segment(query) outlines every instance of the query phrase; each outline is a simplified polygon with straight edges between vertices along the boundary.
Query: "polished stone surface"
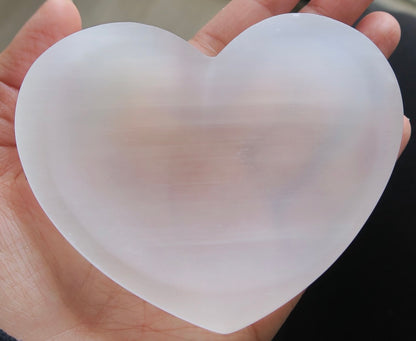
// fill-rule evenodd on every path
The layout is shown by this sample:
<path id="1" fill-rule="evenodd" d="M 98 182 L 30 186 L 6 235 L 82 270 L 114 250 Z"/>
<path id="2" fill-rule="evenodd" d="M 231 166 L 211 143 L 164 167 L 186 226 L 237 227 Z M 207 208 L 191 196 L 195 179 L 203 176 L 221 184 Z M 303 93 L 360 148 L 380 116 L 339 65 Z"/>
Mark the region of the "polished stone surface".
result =
<path id="1" fill-rule="evenodd" d="M 180 38 L 158 28 L 132 23 L 109 24 L 82 31 L 60 42 L 44 54 L 29 71 L 19 95 L 16 117 L 16 133 L 19 152 L 28 180 L 40 204 L 59 230 L 87 259 L 115 281 L 149 302 L 185 320 L 211 330 L 226 333 L 243 328 L 275 310 L 305 288 L 330 266 L 352 240 L 372 211 L 390 176 L 400 145 L 402 125 L 402 102 L 396 79 L 383 55 L 370 41 L 352 28 L 324 17 L 294 14 L 272 18 L 254 26 L 235 39 L 218 57 L 205 57 Z"/>

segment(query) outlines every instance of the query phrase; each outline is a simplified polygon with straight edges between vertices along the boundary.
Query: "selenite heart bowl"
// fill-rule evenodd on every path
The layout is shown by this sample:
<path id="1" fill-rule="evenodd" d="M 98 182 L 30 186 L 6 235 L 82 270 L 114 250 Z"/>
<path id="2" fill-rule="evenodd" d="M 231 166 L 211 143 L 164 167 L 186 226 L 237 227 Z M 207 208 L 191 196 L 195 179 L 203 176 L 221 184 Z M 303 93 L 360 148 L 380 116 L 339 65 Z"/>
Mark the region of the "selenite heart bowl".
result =
<path id="1" fill-rule="evenodd" d="M 386 59 L 373 43 L 356 30 L 328 18 L 305 14 L 287 14 L 268 19 L 248 29 L 235 39 L 216 58 L 207 57 L 179 37 L 158 28 L 134 23 L 115 23 L 90 28 L 67 37 L 46 51 L 34 64 L 26 76 L 19 95 L 16 113 L 17 146 L 27 179 L 40 205 L 57 228 L 78 251 L 107 276 L 143 299 L 184 320 L 216 332 L 229 333 L 249 325 L 275 310 L 304 289 L 329 267 L 351 242 L 374 208 L 391 174 L 398 153 L 402 131 L 402 100 L 396 79 Z"/>

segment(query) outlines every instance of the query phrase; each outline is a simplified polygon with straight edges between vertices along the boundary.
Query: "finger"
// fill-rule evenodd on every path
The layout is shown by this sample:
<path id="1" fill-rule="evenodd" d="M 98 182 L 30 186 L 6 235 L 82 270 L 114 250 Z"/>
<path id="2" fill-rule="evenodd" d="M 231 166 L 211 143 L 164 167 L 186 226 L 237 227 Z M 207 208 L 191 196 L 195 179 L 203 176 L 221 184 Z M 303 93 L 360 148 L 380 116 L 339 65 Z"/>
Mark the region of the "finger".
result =
<path id="1" fill-rule="evenodd" d="M 398 156 L 400 156 L 406 147 L 410 139 L 411 133 L 411 127 L 409 119 L 405 116 L 403 118 L 403 133 L 401 142 L 400 149 Z"/>
<path id="2" fill-rule="evenodd" d="M 359 18 L 372 2 L 372 0 L 312 0 L 299 12 L 306 13 L 310 13 L 323 15 L 343 22 L 347 24 L 351 25 Z"/>
<path id="3" fill-rule="evenodd" d="M 272 313 L 254 324 L 251 327 L 257 340 L 271 340 L 276 334 L 288 317 L 302 296 L 304 292 L 303 291 L 288 302 Z"/>
<path id="4" fill-rule="evenodd" d="M 68 35 L 81 29 L 81 20 L 77 9 L 71 0 L 47 0 L 43 5 L 22 28 L 11 43 L 4 52 L 0 54 L 0 81 L 15 88 L 19 88 L 29 68 L 38 57 L 48 48 L 56 42 Z"/>
<path id="5" fill-rule="evenodd" d="M 397 46 L 400 40 L 401 33 L 399 24 L 395 18 L 389 14 L 384 12 L 373 12 L 362 19 L 358 24 L 356 28 L 374 42 L 375 44 L 387 58 L 391 55 Z M 411 133 L 411 126 L 408 118 L 404 115 L 403 122 L 403 133 L 400 148 L 399 157 L 402 153 L 409 141 Z"/>
<path id="6" fill-rule="evenodd" d="M 215 56 L 232 40 L 247 28 L 262 20 L 272 16 L 291 11 L 300 0 L 233 0 L 221 11 L 196 34 L 189 42 L 196 47 L 202 52 L 210 56 Z"/>
<path id="7" fill-rule="evenodd" d="M 391 55 L 397 46 L 400 40 L 401 33 L 400 26 L 396 19 L 391 15 L 387 13 L 383 12 L 373 12 L 362 19 L 358 24 L 356 28 L 374 42 L 386 57 L 387 59 Z"/>

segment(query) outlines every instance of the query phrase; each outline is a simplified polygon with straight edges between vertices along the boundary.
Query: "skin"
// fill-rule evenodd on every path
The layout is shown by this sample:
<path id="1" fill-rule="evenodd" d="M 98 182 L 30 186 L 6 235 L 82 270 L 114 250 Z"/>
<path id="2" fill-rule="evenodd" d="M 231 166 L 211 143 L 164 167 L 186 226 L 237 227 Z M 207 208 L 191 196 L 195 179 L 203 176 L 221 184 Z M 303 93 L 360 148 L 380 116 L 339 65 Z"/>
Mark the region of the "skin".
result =
<path id="1" fill-rule="evenodd" d="M 6 50 L 0 54 L 0 303 L 0 327 L 21 340 L 181 340 L 271 340 L 285 320 L 299 299 L 299 295 L 270 315 L 245 329 L 229 335 L 220 335 L 208 332 L 176 318 L 154 307 L 123 289 L 102 274 L 80 256 L 60 235 L 45 215 L 34 198 L 23 173 L 16 149 L 14 133 L 14 111 L 19 88 L 26 73 L 31 65 L 40 54 L 57 41 L 81 28 L 80 16 L 74 4 L 69 0 L 48 0 L 24 26 Z M 233 0 L 189 42 L 204 53 L 213 56 L 217 54 L 237 35 L 251 25 L 270 16 L 291 11 L 297 0 Z M 400 33 L 399 25 L 389 14 L 378 12 L 366 16 L 356 27 L 375 42 L 387 58 L 398 44 Z M 372 1 L 367 0 L 313 0 L 301 11 L 326 15 L 352 25 Z M 410 137 L 410 124 L 404 117 L 404 131 L 400 153 L 404 148 Z"/>

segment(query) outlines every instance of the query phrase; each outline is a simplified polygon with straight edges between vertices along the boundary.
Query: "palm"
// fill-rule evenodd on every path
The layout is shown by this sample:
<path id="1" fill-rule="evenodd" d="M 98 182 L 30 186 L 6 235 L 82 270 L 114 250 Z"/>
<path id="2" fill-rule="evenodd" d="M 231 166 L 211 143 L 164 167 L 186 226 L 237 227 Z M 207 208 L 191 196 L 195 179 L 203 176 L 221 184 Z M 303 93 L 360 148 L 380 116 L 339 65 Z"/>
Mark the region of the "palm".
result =
<path id="1" fill-rule="evenodd" d="M 76 336 L 82 339 L 107 340 L 126 340 L 130 339 L 151 340 L 181 339 L 194 339 L 198 334 L 198 340 L 223 340 L 252 340 L 263 334 L 262 339 L 270 339 L 284 320 L 294 303 L 286 306 L 280 310 L 281 314 L 271 317 L 274 323 L 268 328 L 266 320 L 232 335 L 224 336 L 213 334 L 182 321 L 156 308 L 128 292 L 107 278 L 79 255 L 60 235 L 39 206 L 32 193 L 23 172 L 13 140 L 2 141 L 0 157 L 3 162 L 1 171 L 0 186 L 3 190 L 0 204 L 2 211 L 0 273 L 7 275 L 3 289 L 13 310 L 12 315 L 18 314 L 20 326 L 24 325 L 28 330 L 26 335 L 35 340 L 44 339 L 46 335 L 72 340 Z M 17 91 L 2 83 L 0 97 L 11 99 L 11 104 L 16 102 Z M 5 119 L 7 135 L 13 137 L 13 125 Z M 36 307 L 36 314 L 28 316 L 27 321 L 22 321 L 21 316 L 27 316 L 28 311 Z M 9 114 L 14 111 L 8 110 L 1 114 Z"/>
<path id="2" fill-rule="evenodd" d="M 4 135 L 11 138 L 1 141 L 0 159 L 2 159 L 0 185 L 3 191 L 0 202 L 2 208 L 1 227 L 1 264 L 0 273 L 6 276 L 2 288 L 7 296 L 13 315 L 18 314 L 20 326 L 27 328 L 27 335 L 35 340 L 44 339 L 46 335 L 72 340 L 74 336 L 96 340 L 133 339 L 165 340 L 170 335 L 169 339 L 198 336 L 201 341 L 205 335 L 211 340 L 223 338 L 188 324 L 156 308 L 126 291 L 103 275 L 77 253 L 60 235 L 38 205 L 31 191 L 23 172 L 13 140 L 13 125 L 6 117 L 12 113 L 17 94 L 16 90 L 1 83 L 0 98 L 9 98 L 11 106 L 0 114 L 5 124 Z M 228 340 L 252 340 L 257 333 L 255 326 L 224 338 Z M 269 338 L 274 334 L 269 331 L 265 334 Z M 33 308 L 35 315 L 28 314 Z M 22 316 L 27 316 L 26 320 L 22 322 Z"/>
<path id="3" fill-rule="evenodd" d="M 178 319 L 156 308 L 124 290 L 99 272 L 76 252 L 57 231 L 36 202 L 24 175 L 16 149 L 13 122 L 18 89 L 28 68 L 37 56 L 57 40 L 79 29 L 80 24 L 77 11 L 70 2 L 54 0 L 45 5 L 25 27 L 8 49 L 0 57 L 0 302 L 0 318 L 5 329 L 26 340 L 66 339 L 121 340 L 173 340 L 177 339 L 220 340 L 264 340 L 271 339 L 287 316 L 297 300 L 295 299 L 268 317 L 240 332 L 226 336 L 212 334 Z M 226 42 L 233 37 L 225 35 L 221 22 L 225 20 L 222 14 L 196 36 L 192 43 L 207 53 L 214 54 L 220 51 L 219 41 Z M 234 30 L 236 35 L 247 26 L 260 18 L 253 13 L 253 19 L 235 24 Z M 378 44 L 389 55 L 397 42 L 388 43 L 383 40 Z M 385 33 L 371 30 L 367 33 L 375 40 Z M 232 2 L 229 7 L 238 15 L 238 10 Z M 371 29 L 371 20 L 362 30 Z M 391 22 L 390 30 L 396 29 L 395 23 Z M 214 26 L 219 32 L 212 32 Z M 408 133 L 403 141 L 404 146 Z M 355 13 L 350 16 L 359 16 Z"/>

